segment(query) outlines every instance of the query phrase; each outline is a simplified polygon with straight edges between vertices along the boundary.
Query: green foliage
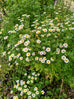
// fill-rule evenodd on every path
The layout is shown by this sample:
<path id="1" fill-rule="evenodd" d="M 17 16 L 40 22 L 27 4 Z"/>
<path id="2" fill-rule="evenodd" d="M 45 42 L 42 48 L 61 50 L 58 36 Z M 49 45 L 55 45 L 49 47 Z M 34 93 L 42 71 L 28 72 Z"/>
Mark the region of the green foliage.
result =
<path id="1" fill-rule="evenodd" d="M 0 69 L 1 73 L 1 76 L 5 78 L 2 81 L 7 80 L 7 83 L 3 85 L 6 87 L 10 86 L 11 88 L 9 81 L 7 78 L 5 79 L 6 75 L 10 75 L 8 78 L 12 80 L 10 82 L 13 82 L 12 86 L 14 85 L 16 86 L 11 93 L 13 92 L 15 96 L 13 97 L 15 98 L 17 92 L 17 96 L 21 97 L 19 94 L 19 90 L 17 88 L 16 84 L 16 80 L 23 81 L 22 83 L 27 82 L 29 76 L 33 76 L 30 74 L 34 71 L 38 72 L 41 74 L 34 83 L 29 83 L 28 87 L 32 93 L 34 88 L 36 85 L 39 89 L 40 92 L 43 88 L 46 92 L 44 96 L 43 97 L 40 93 L 36 98 L 37 99 L 57 99 L 59 98 L 60 88 L 60 81 L 59 84 L 56 88 L 53 88 L 52 83 L 55 78 L 58 82 L 59 81 L 63 78 L 64 82 L 66 82 L 71 86 L 69 87 L 74 88 L 73 86 L 74 86 L 73 82 L 74 82 L 73 77 L 72 77 L 74 73 L 73 61 L 74 59 L 73 55 L 74 51 L 73 37 L 74 27 L 73 20 L 74 22 L 74 17 L 72 13 L 68 10 L 69 6 L 66 6 L 62 3 L 61 5 L 60 3 L 54 7 L 53 4 L 53 0 L 9 0 L 1 2 L 1 6 L 3 10 L 3 14 L 6 16 L 3 16 L 2 28 L 0 32 L 0 56 L 8 62 L 4 63 Z M 61 98 L 63 99 L 67 97 L 66 93 L 62 93 Z M 21 93 L 22 97 L 26 98 L 29 97 L 27 93 L 23 95 L 22 94 L 23 92 Z M 27 76 L 23 76 L 25 72 L 27 72 Z M 24 87 L 19 85 L 20 88 L 21 86 L 24 91 Z M 0 62 L 1 65 L 3 63 L 1 62 Z"/>

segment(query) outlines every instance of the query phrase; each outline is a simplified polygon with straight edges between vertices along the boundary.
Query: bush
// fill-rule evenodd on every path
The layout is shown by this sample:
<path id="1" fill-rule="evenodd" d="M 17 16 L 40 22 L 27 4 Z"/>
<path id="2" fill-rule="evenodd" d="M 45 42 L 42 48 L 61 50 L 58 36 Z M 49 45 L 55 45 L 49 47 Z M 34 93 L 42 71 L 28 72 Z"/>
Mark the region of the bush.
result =
<path id="1" fill-rule="evenodd" d="M 69 11 L 68 10 L 66 6 L 61 5 L 57 5 L 55 9 L 53 6 L 53 9 L 50 13 L 49 10 L 51 9 L 45 10 L 49 7 L 40 8 L 41 6 L 39 2 L 37 0 L 35 3 L 34 8 L 32 13 L 31 14 L 32 7 L 31 7 L 33 5 L 34 1 L 29 2 L 27 1 L 22 1 L 27 3 L 26 4 L 25 7 L 21 0 L 17 6 L 15 2 L 10 8 L 10 11 L 8 13 L 8 17 L 5 17 L 3 22 L 2 24 L 3 28 L 0 32 L 1 44 L 2 50 L 3 52 L 1 53 L 4 58 L 8 60 L 9 69 L 11 66 L 14 74 L 10 73 L 13 84 L 14 85 L 16 84 L 16 80 L 21 81 L 22 79 L 22 83 L 24 83 L 24 78 L 27 83 L 28 78 L 26 76 L 26 78 L 22 75 L 26 72 L 24 71 L 29 72 L 28 75 L 30 75 L 32 71 L 37 72 L 39 72 L 41 76 L 40 75 L 40 80 L 39 77 L 36 83 L 35 81 L 33 85 L 30 84 L 28 87 L 29 89 L 32 88 L 31 91 L 32 91 L 35 84 L 37 84 L 39 88 L 39 86 L 44 84 L 44 86 L 40 87 L 40 91 L 44 89 L 45 89 L 45 87 L 52 83 L 55 78 L 57 81 L 64 80 L 64 82 L 70 83 L 69 81 L 73 74 L 73 28 L 74 24 L 73 22 L 74 18 L 73 14 Z M 37 98 L 38 99 L 39 98 L 44 99 L 48 98 L 49 94 L 51 98 L 54 98 L 54 95 L 57 99 L 57 94 L 59 94 L 59 88 L 56 88 L 49 92 L 47 89 L 47 94 L 45 94 L 43 98 L 40 93 Z M 11 93 L 13 92 L 14 98 L 15 99 L 18 95 L 19 97 L 19 92 L 17 89 L 17 85 L 16 87 Z M 66 96 L 65 92 L 64 94 L 63 92 L 62 97 L 65 98 Z M 24 91 L 24 89 L 23 85 L 18 87 L 20 87 L 22 87 Z M 24 97 L 28 97 L 26 93 Z M 30 4 L 31 4 L 31 6 L 30 5 L 28 9 L 28 5 Z M 27 9 L 25 12 L 24 9 Z M 13 10 L 14 10 L 14 13 L 12 12 Z M 16 94 L 17 92 L 17 96 L 15 96 Z M 45 3 L 41 5 L 44 5 L 45 4 Z M 17 7 L 18 5 L 19 7 L 19 8 Z M 15 9 L 16 6 L 16 10 L 13 9 Z M 11 9 L 12 7 L 12 10 L 11 12 Z M 38 9 L 37 11 L 35 10 Z M 29 10 L 30 8 L 30 12 Z M 56 89 L 56 93 L 55 91 Z"/>

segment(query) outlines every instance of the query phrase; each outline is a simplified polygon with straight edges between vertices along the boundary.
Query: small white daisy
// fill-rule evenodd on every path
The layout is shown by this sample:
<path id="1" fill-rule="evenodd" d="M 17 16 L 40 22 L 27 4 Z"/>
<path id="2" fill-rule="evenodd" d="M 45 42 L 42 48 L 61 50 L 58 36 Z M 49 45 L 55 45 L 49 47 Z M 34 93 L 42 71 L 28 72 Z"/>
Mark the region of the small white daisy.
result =
<path id="1" fill-rule="evenodd" d="M 47 60 L 46 63 L 49 64 L 51 63 L 50 60 Z"/>

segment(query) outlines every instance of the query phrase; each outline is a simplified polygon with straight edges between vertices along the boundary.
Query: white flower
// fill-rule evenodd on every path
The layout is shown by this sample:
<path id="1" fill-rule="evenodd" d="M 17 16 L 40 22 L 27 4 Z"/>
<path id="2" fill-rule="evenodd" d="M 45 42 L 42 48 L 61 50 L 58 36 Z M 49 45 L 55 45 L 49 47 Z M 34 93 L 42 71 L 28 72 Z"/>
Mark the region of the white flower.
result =
<path id="1" fill-rule="evenodd" d="M 11 95 L 13 92 L 13 90 L 11 90 L 10 93 Z"/>
<path id="2" fill-rule="evenodd" d="M 22 87 L 18 87 L 18 90 L 21 91 L 22 89 Z"/>
<path id="3" fill-rule="evenodd" d="M 34 91 L 37 91 L 39 89 L 36 87 L 35 86 Z"/>
<path id="4" fill-rule="evenodd" d="M 39 45 L 41 42 L 39 39 L 35 41 L 38 43 Z"/>
<path id="5" fill-rule="evenodd" d="M 24 25 L 23 24 L 19 26 L 19 30 L 23 29 Z"/>
<path id="6" fill-rule="evenodd" d="M 66 51 L 67 50 L 63 49 L 62 48 L 61 53 L 65 53 Z"/>
<path id="7" fill-rule="evenodd" d="M 50 32 L 48 35 L 47 33 L 47 37 L 51 36 Z"/>
<path id="8" fill-rule="evenodd" d="M 21 80 L 20 83 L 22 85 L 26 84 L 25 83 L 25 81 Z"/>
<path id="9" fill-rule="evenodd" d="M 5 40 L 9 37 L 7 36 L 5 36 L 4 39 Z"/>
<path id="10" fill-rule="evenodd" d="M 54 58 L 53 57 L 49 58 L 52 60 L 50 61 L 54 61 Z"/>
<path id="11" fill-rule="evenodd" d="M 17 83 L 19 83 L 19 80 L 16 80 Z"/>
<path id="12" fill-rule="evenodd" d="M 58 46 L 61 48 L 64 46 L 61 44 Z"/>
<path id="13" fill-rule="evenodd" d="M 48 30 L 51 32 L 54 30 L 50 29 Z"/>
<path id="14" fill-rule="evenodd" d="M 20 57 L 20 60 L 23 60 L 23 57 Z"/>
<path id="15" fill-rule="evenodd" d="M 1 69 L 1 64 L 0 67 Z"/>
<path id="16" fill-rule="evenodd" d="M 36 91 L 36 94 L 39 94 L 39 91 Z"/>
<path id="17" fill-rule="evenodd" d="M 40 55 L 43 55 L 43 51 L 40 51 Z"/>
<path id="18" fill-rule="evenodd" d="M 31 95 L 31 91 L 28 91 L 27 94 L 30 95 Z"/>
<path id="19" fill-rule="evenodd" d="M 41 91 L 42 95 L 46 94 L 45 93 L 44 90 Z"/>
<path id="20" fill-rule="evenodd" d="M 39 58 L 39 61 L 43 60 L 41 59 L 43 58 Z"/>
<path id="21" fill-rule="evenodd" d="M 37 80 L 37 77 L 35 77 L 35 80 Z"/>
<path id="22" fill-rule="evenodd" d="M 38 29 L 41 29 L 41 27 L 38 27 Z"/>
<path id="23" fill-rule="evenodd" d="M 35 97 L 35 94 L 32 94 L 32 97 Z"/>
<path id="24" fill-rule="evenodd" d="M 13 96 L 13 99 L 18 99 L 18 96 Z"/>
<path id="25" fill-rule="evenodd" d="M 40 76 L 40 73 L 36 74 L 39 76 Z"/>
<path id="26" fill-rule="evenodd" d="M 7 47 L 10 47 L 10 44 L 8 44 Z"/>
<path id="27" fill-rule="evenodd" d="M 35 60 L 38 60 L 40 58 L 36 57 L 35 56 Z"/>
<path id="28" fill-rule="evenodd" d="M 50 60 L 47 60 L 46 63 L 49 64 L 51 63 Z"/>
<path id="29" fill-rule="evenodd" d="M 25 38 L 29 38 L 30 36 L 27 34 L 24 35 Z"/>
<path id="30" fill-rule="evenodd" d="M 14 54 L 11 54 L 11 57 L 14 57 Z"/>
<path id="31" fill-rule="evenodd" d="M 41 47 L 44 49 L 45 49 L 45 46 Z"/>
<path id="32" fill-rule="evenodd" d="M 43 51 L 43 55 L 46 55 L 46 53 L 47 52 Z"/>
<path id="33" fill-rule="evenodd" d="M 43 60 L 46 60 L 46 57 L 43 57 Z"/>
<path id="34" fill-rule="evenodd" d="M 51 48 L 47 47 L 46 50 L 48 52 L 52 51 L 51 50 Z"/>
<path id="35" fill-rule="evenodd" d="M 44 32 L 47 32 L 47 29 L 43 29 Z"/>
<path id="36" fill-rule="evenodd" d="M 25 42 L 24 45 L 27 46 L 29 45 L 30 41 L 29 40 Z"/>
<path id="37" fill-rule="evenodd" d="M 24 85 L 25 88 L 27 88 L 27 85 Z"/>
<path id="38" fill-rule="evenodd" d="M 30 96 L 28 96 L 28 99 L 32 99 L 32 97 Z"/>
<path id="39" fill-rule="evenodd" d="M 27 56 L 25 60 L 28 62 L 30 61 L 28 57 Z"/>
<path id="40" fill-rule="evenodd" d="M 33 52 L 32 55 L 35 56 L 35 52 Z"/>
<path id="41" fill-rule="evenodd" d="M 64 61 L 66 63 L 70 62 L 68 61 L 70 60 L 66 58 Z"/>
<path id="42" fill-rule="evenodd" d="M 8 54 L 12 53 L 10 52 L 9 50 Z"/>
<path id="43" fill-rule="evenodd" d="M 27 73 L 23 74 L 26 76 L 27 76 Z"/>
<path id="44" fill-rule="evenodd" d="M 23 92 L 27 92 L 27 89 L 24 89 Z"/>
<path id="45" fill-rule="evenodd" d="M 33 83 L 33 80 L 31 80 L 31 83 Z"/>
<path id="46" fill-rule="evenodd" d="M 31 78 L 30 74 L 28 77 L 29 78 Z"/>
<path id="47" fill-rule="evenodd" d="M 69 46 L 67 45 L 69 44 L 65 43 L 62 45 L 66 48 Z"/>
<path id="48" fill-rule="evenodd" d="M 41 31 L 36 31 L 36 34 L 39 34 L 40 32 Z"/>
<path id="49" fill-rule="evenodd" d="M 65 60 L 66 58 L 67 57 L 63 55 L 61 58 L 61 59 Z"/>
<path id="50" fill-rule="evenodd" d="M 45 63 L 45 60 L 43 59 L 40 61 L 43 63 Z"/>
<path id="51" fill-rule="evenodd" d="M 35 75 L 35 72 L 33 72 L 32 75 Z"/>
<path id="52" fill-rule="evenodd" d="M 32 75 L 31 79 L 33 80 L 34 78 Z"/>
<path id="53" fill-rule="evenodd" d="M 28 50 L 28 48 L 23 48 L 22 51 L 27 52 Z"/>
<path id="54" fill-rule="evenodd" d="M 3 33 L 1 32 L 0 32 L 1 35 Z"/>
<path id="55" fill-rule="evenodd" d="M 26 56 L 30 56 L 30 55 L 29 51 L 27 54 L 26 52 Z"/>
<path id="56" fill-rule="evenodd" d="M 55 50 L 57 51 L 56 54 L 59 54 L 60 53 L 60 49 L 58 48 Z"/>
<path id="57" fill-rule="evenodd" d="M 15 27 L 18 27 L 18 24 L 16 24 Z"/>
<path id="58" fill-rule="evenodd" d="M 20 96 L 23 96 L 23 92 L 22 93 L 21 91 Z"/>
<path id="59" fill-rule="evenodd" d="M 29 80 L 25 83 L 29 84 L 31 82 Z"/>

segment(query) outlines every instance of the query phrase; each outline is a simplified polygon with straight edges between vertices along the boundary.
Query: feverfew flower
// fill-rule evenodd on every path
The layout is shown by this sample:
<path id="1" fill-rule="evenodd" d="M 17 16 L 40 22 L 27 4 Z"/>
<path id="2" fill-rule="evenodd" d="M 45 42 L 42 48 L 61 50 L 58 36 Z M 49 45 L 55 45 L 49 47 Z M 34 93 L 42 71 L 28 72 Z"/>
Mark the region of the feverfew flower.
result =
<path id="1" fill-rule="evenodd" d="M 34 91 L 37 91 L 39 89 L 36 87 L 35 86 Z"/>
<path id="2" fill-rule="evenodd" d="M 70 62 L 68 61 L 70 60 L 66 58 L 64 61 L 66 63 Z"/>
<path id="3" fill-rule="evenodd" d="M 27 73 L 23 74 L 26 76 L 27 76 Z"/>
<path id="4" fill-rule="evenodd" d="M 39 91 L 36 91 L 36 94 L 39 94 Z"/>
<path id="5" fill-rule="evenodd" d="M 35 60 L 38 60 L 40 58 L 36 57 L 35 56 Z"/>
<path id="6" fill-rule="evenodd" d="M 51 63 L 50 60 L 47 60 L 46 63 L 49 64 Z"/>
<path id="7" fill-rule="evenodd" d="M 40 32 L 41 31 L 37 31 L 36 34 L 39 34 Z"/>
<path id="8" fill-rule="evenodd" d="M 61 58 L 61 59 L 65 60 L 66 58 L 67 57 L 63 55 Z"/>
<path id="9" fill-rule="evenodd" d="M 35 94 L 32 94 L 32 97 L 35 97 Z"/>
<path id="10" fill-rule="evenodd" d="M 19 30 L 23 29 L 24 25 L 23 24 L 19 26 Z"/>
<path id="11" fill-rule="evenodd" d="M 20 57 L 20 60 L 23 60 L 23 57 Z"/>
<path id="12" fill-rule="evenodd" d="M 28 46 L 30 42 L 28 39 L 24 44 L 26 46 Z"/>
<path id="13" fill-rule="evenodd" d="M 48 52 L 50 52 L 51 48 L 47 47 L 46 50 Z"/>
<path id="14" fill-rule="evenodd" d="M 27 54 L 26 52 L 26 56 L 30 56 L 30 55 L 29 51 Z"/>
<path id="15" fill-rule="evenodd" d="M 9 37 L 7 36 L 5 36 L 4 39 L 5 40 Z"/>
<path id="16" fill-rule="evenodd" d="M 25 38 L 29 38 L 30 36 L 27 34 L 24 35 Z"/>
<path id="17" fill-rule="evenodd" d="M 28 48 L 23 48 L 22 51 L 27 52 L 28 50 Z"/>
<path id="18" fill-rule="evenodd" d="M 28 57 L 27 56 L 25 60 L 28 62 L 30 61 Z"/>
<path id="19" fill-rule="evenodd" d="M 58 46 L 61 48 L 64 46 L 61 44 Z"/>
<path id="20" fill-rule="evenodd" d="M 52 60 L 50 61 L 54 61 L 54 58 L 53 57 L 49 58 Z"/>
<path id="21" fill-rule="evenodd" d="M 24 85 L 25 88 L 27 88 L 27 85 Z"/>
<path id="22" fill-rule="evenodd" d="M 1 64 L 0 67 L 1 69 Z"/>
<path id="23" fill-rule="evenodd" d="M 45 93 L 44 90 L 41 91 L 42 95 L 46 94 Z"/>
<path id="24" fill-rule="evenodd" d="M 3 33 L 1 32 L 0 32 L 1 35 Z"/>
<path id="25" fill-rule="evenodd" d="M 31 91 L 28 91 L 27 94 L 30 95 L 31 95 Z"/>
<path id="26" fill-rule="evenodd" d="M 44 32 L 47 32 L 47 29 L 43 29 Z"/>
<path id="27" fill-rule="evenodd" d="M 62 48 L 61 53 L 65 53 L 66 51 L 67 50 L 63 49 Z"/>
<path id="28" fill-rule="evenodd" d="M 39 45 L 41 42 L 39 39 L 35 41 L 38 43 Z"/>
<path id="29" fill-rule="evenodd" d="M 32 99 L 32 97 L 30 96 L 28 96 L 28 99 Z"/>
<path id="30" fill-rule="evenodd" d="M 45 63 L 45 60 L 43 59 L 40 61 L 43 63 Z"/>
<path id="31" fill-rule="evenodd" d="M 18 99 L 18 96 L 13 96 L 13 99 Z"/>
<path id="32" fill-rule="evenodd" d="M 65 43 L 62 45 L 66 48 L 69 46 L 67 45 L 69 44 Z"/>

